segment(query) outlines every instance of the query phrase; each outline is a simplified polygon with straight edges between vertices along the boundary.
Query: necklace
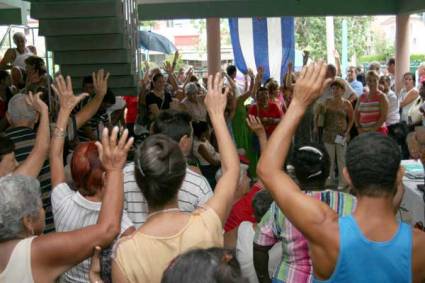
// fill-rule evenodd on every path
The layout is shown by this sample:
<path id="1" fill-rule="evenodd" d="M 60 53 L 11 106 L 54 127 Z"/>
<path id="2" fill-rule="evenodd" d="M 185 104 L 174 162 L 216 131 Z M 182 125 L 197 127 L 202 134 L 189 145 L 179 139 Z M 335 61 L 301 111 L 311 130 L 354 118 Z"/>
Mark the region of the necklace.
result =
<path id="1" fill-rule="evenodd" d="M 161 210 L 151 213 L 149 213 L 146 219 L 146 221 L 150 218 L 158 214 L 160 214 L 170 212 L 180 212 L 180 209 L 178 208 L 168 208 L 170 209 L 165 209 Z"/>

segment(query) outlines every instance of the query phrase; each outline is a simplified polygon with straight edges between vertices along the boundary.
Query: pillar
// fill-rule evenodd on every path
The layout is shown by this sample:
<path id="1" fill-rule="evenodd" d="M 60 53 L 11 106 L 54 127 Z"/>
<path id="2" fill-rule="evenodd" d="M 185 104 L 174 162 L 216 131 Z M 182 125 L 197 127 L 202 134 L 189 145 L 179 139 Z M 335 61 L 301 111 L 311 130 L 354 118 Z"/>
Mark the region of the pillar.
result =
<path id="1" fill-rule="evenodd" d="M 408 14 L 400 14 L 396 16 L 396 40 L 395 44 L 396 48 L 396 81 L 396 90 L 398 94 L 403 86 L 403 74 L 410 70 L 410 21 L 409 23 L 410 15 Z"/>
<path id="2" fill-rule="evenodd" d="M 214 74 L 220 71 L 221 67 L 221 47 L 220 40 L 221 42 L 220 33 L 220 18 L 207 18 L 207 38 L 208 70 L 208 74 Z"/>

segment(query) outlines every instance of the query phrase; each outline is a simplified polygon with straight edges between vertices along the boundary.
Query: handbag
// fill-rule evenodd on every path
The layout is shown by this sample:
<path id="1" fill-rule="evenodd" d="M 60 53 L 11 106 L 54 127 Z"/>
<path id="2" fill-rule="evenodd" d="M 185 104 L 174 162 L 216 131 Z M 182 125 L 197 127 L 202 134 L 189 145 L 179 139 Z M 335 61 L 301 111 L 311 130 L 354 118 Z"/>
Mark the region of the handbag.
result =
<path id="1" fill-rule="evenodd" d="M 420 110 L 421 105 L 424 103 L 424 100 L 419 96 L 411 107 L 408 112 L 408 115 L 409 125 L 413 125 L 420 124 L 422 123 L 423 115 Z"/>

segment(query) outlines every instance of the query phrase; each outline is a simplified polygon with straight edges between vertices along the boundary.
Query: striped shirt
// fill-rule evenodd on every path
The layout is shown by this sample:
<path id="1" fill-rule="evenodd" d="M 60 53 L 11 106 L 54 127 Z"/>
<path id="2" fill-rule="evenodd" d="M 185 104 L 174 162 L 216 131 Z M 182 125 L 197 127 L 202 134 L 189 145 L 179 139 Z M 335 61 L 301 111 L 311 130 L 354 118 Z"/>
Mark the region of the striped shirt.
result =
<path id="1" fill-rule="evenodd" d="M 276 282 L 297 283 L 312 282 L 313 277 L 312 266 L 309 254 L 308 242 L 299 230 L 294 227 L 281 211 L 275 202 L 273 202 L 267 213 L 263 217 L 260 223 L 257 225 L 254 239 L 254 243 L 261 246 L 272 246 L 277 242 L 282 241 L 282 254 L 281 261 L 274 273 L 273 278 Z M 355 197 L 345 193 L 327 190 L 323 191 L 306 192 L 306 194 L 327 204 L 341 216 L 350 215 L 355 207 L 356 201 Z"/>
<path id="2" fill-rule="evenodd" d="M 380 102 L 380 97 L 376 95 L 372 96 L 373 95 L 365 95 L 363 94 L 360 98 L 358 107 L 359 115 L 359 123 L 362 128 L 368 128 L 377 126 L 376 124 L 381 116 Z M 382 125 L 378 125 L 379 127 Z"/>
<path id="3" fill-rule="evenodd" d="M 186 174 L 181 188 L 178 193 L 178 202 L 180 210 L 187 212 L 191 212 L 208 201 L 208 199 L 212 197 L 213 193 L 207 180 L 201 175 L 196 173 L 188 168 L 186 168 Z M 127 212 L 129 217 L 138 229 L 145 221 L 149 213 L 147 202 L 136 182 L 134 172 L 135 169 L 134 162 L 133 162 L 126 165 L 124 169 L 124 207 Z"/>
<path id="4" fill-rule="evenodd" d="M 35 144 L 36 138 L 36 134 L 34 130 L 30 128 L 26 127 L 17 127 L 13 128 L 10 128 L 5 131 L 6 136 L 10 138 L 13 142 L 15 147 L 15 154 L 16 160 L 20 163 L 24 161 L 30 154 Z M 42 201 L 46 214 L 46 224 L 45 228 L 44 233 L 48 233 L 54 231 L 54 222 L 51 207 L 51 203 L 50 199 L 51 189 L 50 168 L 48 159 L 46 160 L 42 168 L 38 177 L 40 183 L 40 187 L 42 196 Z"/>
<path id="5" fill-rule="evenodd" d="M 97 223 L 98 218 L 101 207 L 101 202 L 96 202 L 90 201 L 85 198 L 78 192 L 73 190 L 65 183 L 61 183 L 55 187 L 52 193 L 52 202 L 53 212 L 55 220 L 55 224 L 57 232 L 66 232 L 80 229 Z M 88 273 L 90 268 L 90 259 L 86 259 L 63 274 L 59 282 L 80 282 L 89 283 Z M 124 211 L 121 222 L 121 233 L 133 226 L 132 222 Z"/>

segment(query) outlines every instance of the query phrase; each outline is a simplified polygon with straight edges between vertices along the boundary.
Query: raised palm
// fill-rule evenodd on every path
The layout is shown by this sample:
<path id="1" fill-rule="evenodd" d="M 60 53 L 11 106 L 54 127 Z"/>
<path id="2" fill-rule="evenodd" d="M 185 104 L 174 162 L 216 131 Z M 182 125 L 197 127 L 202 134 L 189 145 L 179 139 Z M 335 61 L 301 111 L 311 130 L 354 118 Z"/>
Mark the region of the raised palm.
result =
<path id="1" fill-rule="evenodd" d="M 72 85 L 71 77 L 67 75 L 66 82 L 62 75 L 59 75 L 55 80 L 55 84 L 52 84 L 52 88 L 59 98 L 61 111 L 62 110 L 70 112 L 71 112 L 80 101 L 89 95 L 86 93 L 80 94 L 82 95 L 75 96 L 73 92 Z"/>

